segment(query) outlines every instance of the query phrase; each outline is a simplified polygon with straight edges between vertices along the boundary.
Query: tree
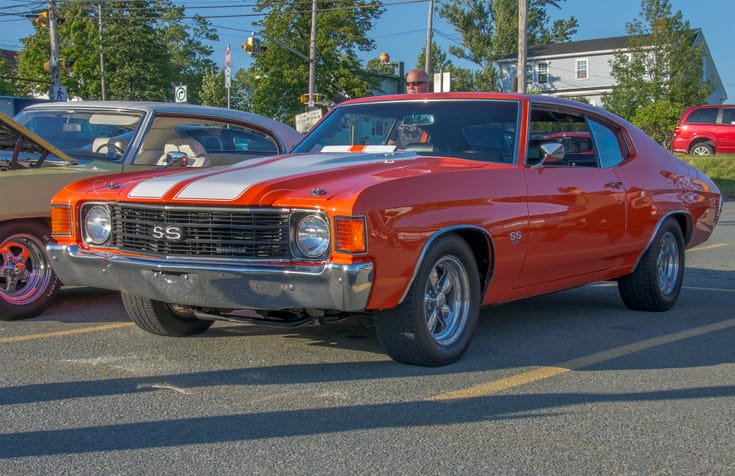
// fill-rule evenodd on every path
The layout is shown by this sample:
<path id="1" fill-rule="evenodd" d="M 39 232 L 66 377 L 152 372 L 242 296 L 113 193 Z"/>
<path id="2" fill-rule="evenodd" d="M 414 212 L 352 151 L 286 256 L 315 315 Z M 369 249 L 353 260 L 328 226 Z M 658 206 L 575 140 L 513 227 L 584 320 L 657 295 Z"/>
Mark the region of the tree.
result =
<path id="1" fill-rule="evenodd" d="M 0 95 L 16 95 L 16 89 L 12 78 L 16 77 L 15 76 L 15 72 L 10 62 L 5 59 L 6 58 L 0 56 Z"/>
<path id="2" fill-rule="evenodd" d="M 205 20 L 200 17 L 194 17 L 194 26 L 191 30 L 183 25 L 184 9 L 174 5 L 168 0 L 121 0 L 102 3 L 101 18 L 95 2 L 58 2 L 58 17 L 64 20 L 58 27 L 59 58 L 73 62 L 73 67 L 61 71 L 61 83 L 68 88 L 69 96 L 87 99 L 101 99 L 100 50 L 104 56 L 106 99 L 163 100 L 172 98 L 171 83 L 187 84 L 190 98 L 197 98 L 203 71 L 215 65 L 208 57 L 213 51 L 204 42 L 218 38 Z M 26 91 L 47 92 L 49 75 L 42 67 L 49 59 L 50 42 L 48 28 L 36 24 L 34 33 L 22 40 L 24 47 L 18 58 L 18 75 L 35 81 L 25 85 Z M 102 26 L 101 35 L 99 29 L 100 22 Z"/>
<path id="3" fill-rule="evenodd" d="M 454 91 L 466 91 L 472 89 L 473 81 L 473 72 L 469 70 L 454 66 L 451 60 L 448 60 L 445 52 L 434 42 L 432 42 L 431 49 L 431 68 L 433 70 L 428 73 L 432 78 L 434 73 L 451 72 L 451 89 Z M 424 46 L 418 56 L 416 68 L 422 69 L 425 67 L 426 49 Z"/>
<path id="4" fill-rule="evenodd" d="M 688 21 L 684 21 L 681 11 L 672 14 L 668 0 L 642 0 L 640 17 L 627 24 L 626 29 L 630 37 L 627 51 L 619 51 L 611 62 L 612 76 L 617 82 L 610 93 L 603 95 L 603 102 L 607 109 L 635 123 L 654 136 L 663 144 L 670 144 L 660 131 L 669 129 L 673 131 L 678 118 L 688 106 L 705 103 L 712 87 L 703 78 L 703 51 L 695 42 L 697 31 L 691 29 Z M 653 106 L 660 102 L 662 106 Z"/>
<path id="5" fill-rule="evenodd" d="M 213 68 L 204 71 L 201 81 L 201 87 L 199 97 L 201 104 L 210 106 L 227 107 L 227 90 L 225 86 L 225 75 L 223 70 L 218 70 Z"/>
<path id="6" fill-rule="evenodd" d="M 449 47 L 449 53 L 459 58 L 467 60 L 478 65 L 479 70 L 474 73 L 471 86 L 474 90 L 484 90 L 495 91 L 500 89 L 501 74 L 496 65 L 496 61 L 517 52 L 518 34 L 518 0 L 495 0 L 491 2 L 480 0 L 460 0 L 456 1 L 444 1 L 438 4 L 438 14 L 452 24 L 462 38 L 462 45 Z M 529 0 L 528 16 L 527 41 L 528 46 L 567 41 L 577 32 L 578 21 L 573 17 L 563 20 L 550 21 L 547 11 L 549 7 L 559 8 L 560 0 Z"/>
<path id="7" fill-rule="evenodd" d="M 308 56 L 311 26 L 311 10 L 306 2 L 295 0 L 257 0 L 255 10 L 266 14 L 258 24 L 262 29 L 259 36 L 266 49 L 256 56 L 249 73 L 249 84 L 252 89 L 250 99 L 253 111 L 286 122 L 293 123 L 295 114 L 303 111 L 304 107 L 299 101 L 300 95 L 308 92 L 309 64 L 302 56 Z M 377 83 L 377 78 L 369 72 L 362 69 L 356 51 L 369 51 L 375 47 L 374 41 L 367 36 L 372 26 L 372 21 L 380 16 L 384 10 L 369 0 L 337 0 L 320 2 L 317 18 L 315 81 L 316 91 L 324 96 L 328 103 L 336 103 L 349 98 L 368 95 Z"/>

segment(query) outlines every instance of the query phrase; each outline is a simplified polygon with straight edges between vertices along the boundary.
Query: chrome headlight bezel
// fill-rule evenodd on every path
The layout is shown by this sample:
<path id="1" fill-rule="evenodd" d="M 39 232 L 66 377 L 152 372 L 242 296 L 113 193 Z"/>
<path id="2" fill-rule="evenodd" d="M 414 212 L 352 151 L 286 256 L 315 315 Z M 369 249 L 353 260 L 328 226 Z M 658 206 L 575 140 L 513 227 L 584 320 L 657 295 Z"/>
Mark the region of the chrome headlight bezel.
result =
<path id="1" fill-rule="evenodd" d="M 313 260 L 324 258 L 329 254 L 331 247 L 331 230 L 329 220 L 324 214 L 316 212 L 298 212 L 293 214 L 291 218 L 292 228 L 292 252 L 295 258 L 299 258 Z"/>
<path id="2" fill-rule="evenodd" d="M 81 227 L 84 242 L 90 245 L 99 246 L 103 246 L 109 243 L 112 231 L 111 212 L 108 205 L 99 203 L 91 203 L 83 206 L 81 214 Z"/>

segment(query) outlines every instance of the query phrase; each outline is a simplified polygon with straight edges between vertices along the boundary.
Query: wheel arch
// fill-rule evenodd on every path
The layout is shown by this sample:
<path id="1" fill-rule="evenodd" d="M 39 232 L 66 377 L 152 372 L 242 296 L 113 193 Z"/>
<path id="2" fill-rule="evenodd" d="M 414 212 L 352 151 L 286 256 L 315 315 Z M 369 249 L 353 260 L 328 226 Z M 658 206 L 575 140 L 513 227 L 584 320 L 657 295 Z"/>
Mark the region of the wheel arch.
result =
<path id="1" fill-rule="evenodd" d="M 492 274 L 494 262 L 494 243 L 492 237 L 485 229 L 472 225 L 456 225 L 451 227 L 445 228 L 437 231 L 427 240 L 422 249 L 413 271 L 411 278 L 407 284 L 403 293 L 398 302 L 399 304 L 403 302 L 415 279 L 428 251 L 434 242 L 441 237 L 450 234 L 458 235 L 470 248 L 475 259 L 477 265 L 480 281 L 481 297 L 483 301 Z"/>
<path id="2" fill-rule="evenodd" d="M 28 217 L 11 218 L 5 219 L 0 219 L 0 225 L 27 222 L 39 222 L 44 224 L 50 227 L 50 218 L 47 216 L 30 216 Z"/>
<path id="3" fill-rule="evenodd" d="M 716 149 L 715 144 L 713 139 L 707 136 L 697 136 L 692 139 L 689 143 L 687 149 L 688 154 L 695 146 L 700 144 L 705 143 L 709 144 L 716 153 Z"/>
<path id="4" fill-rule="evenodd" d="M 643 256 L 648 249 L 663 225 L 669 218 L 673 219 L 681 229 L 685 248 L 691 239 L 693 228 L 693 221 L 691 216 L 686 210 L 674 210 L 664 215 L 657 223 L 651 234 L 647 243 L 639 255 L 633 268 L 636 270 Z"/>

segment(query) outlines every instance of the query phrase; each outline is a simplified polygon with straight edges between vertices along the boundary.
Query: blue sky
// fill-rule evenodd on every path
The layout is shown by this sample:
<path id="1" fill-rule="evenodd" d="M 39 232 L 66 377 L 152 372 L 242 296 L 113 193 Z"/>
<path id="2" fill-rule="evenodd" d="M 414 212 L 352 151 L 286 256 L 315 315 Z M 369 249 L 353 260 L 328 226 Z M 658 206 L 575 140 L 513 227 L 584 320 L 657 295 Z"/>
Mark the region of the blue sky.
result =
<path id="1" fill-rule="evenodd" d="M 389 53 L 393 61 L 404 61 L 408 70 L 415 65 L 418 54 L 425 45 L 428 20 L 428 1 L 414 0 L 385 0 L 386 12 L 373 29 L 372 36 L 377 45 L 375 51 L 360 54 L 364 61 L 378 57 L 381 52 Z M 706 40 L 728 95 L 727 103 L 735 103 L 735 56 L 732 51 L 735 44 L 729 31 L 735 17 L 735 0 L 669 0 L 673 11 L 681 10 L 685 20 L 689 21 L 692 27 L 702 29 Z M 252 60 L 240 47 L 255 28 L 250 24 L 257 19 L 246 5 L 255 3 L 251 0 L 174 0 L 179 4 L 189 7 L 189 13 L 196 13 L 210 17 L 209 21 L 216 27 L 221 41 L 215 45 L 214 60 L 223 66 L 227 44 L 231 45 L 233 70 L 248 66 Z M 548 12 L 554 17 L 576 16 L 580 26 L 573 40 L 612 37 L 626 34 L 625 26 L 640 13 L 640 0 L 561 0 L 561 10 L 552 9 Z M 21 44 L 17 39 L 31 34 L 33 28 L 28 20 L 2 14 L 9 11 L 18 11 L 10 6 L 36 3 L 40 6 L 46 4 L 46 0 L 0 0 L 0 48 L 20 50 Z M 433 21 L 434 32 L 433 39 L 446 51 L 449 44 L 460 42 L 460 36 L 448 25 L 434 14 Z M 464 67 L 470 66 L 450 57 L 457 64 Z M 303 52 L 307 53 L 308 45 L 304 45 Z"/>

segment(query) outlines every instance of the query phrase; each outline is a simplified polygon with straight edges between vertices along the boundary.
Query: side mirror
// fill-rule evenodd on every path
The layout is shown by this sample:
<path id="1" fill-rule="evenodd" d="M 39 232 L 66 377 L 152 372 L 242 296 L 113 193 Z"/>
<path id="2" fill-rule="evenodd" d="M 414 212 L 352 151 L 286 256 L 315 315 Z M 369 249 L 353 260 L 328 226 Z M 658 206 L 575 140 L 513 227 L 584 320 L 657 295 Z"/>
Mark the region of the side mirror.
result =
<path id="1" fill-rule="evenodd" d="M 189 163 L 189 158 L 187 154 L 183 152 L 176 151 L 172 151 L 167 153 L 165 158 L 166 162 L 163 168 L 176 167 L 187 167 Z"/>
<path id="2" fill-rule="evenodd" d="M 562 143 L 552 141 L 550 142 L 546 142 L 540 145 L 541 159 L 538 163 L 533 166 L 535 168 L 543 167 L 547 162 L 552 163 L 563 161 L 565 156 L 565 149 Z"/>

